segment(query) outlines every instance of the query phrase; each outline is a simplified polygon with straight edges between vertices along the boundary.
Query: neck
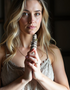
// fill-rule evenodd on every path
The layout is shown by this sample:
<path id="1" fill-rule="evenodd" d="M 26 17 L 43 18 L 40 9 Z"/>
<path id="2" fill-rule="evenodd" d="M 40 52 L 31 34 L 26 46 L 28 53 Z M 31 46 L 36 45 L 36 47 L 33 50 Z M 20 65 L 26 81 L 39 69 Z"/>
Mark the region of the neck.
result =
<path id="1" fill-rule="evenodd" d="M 32 35 L 20 33 L 21 46 L 25 48 L 29 48 L 31 44 L 32 39 Z"/>

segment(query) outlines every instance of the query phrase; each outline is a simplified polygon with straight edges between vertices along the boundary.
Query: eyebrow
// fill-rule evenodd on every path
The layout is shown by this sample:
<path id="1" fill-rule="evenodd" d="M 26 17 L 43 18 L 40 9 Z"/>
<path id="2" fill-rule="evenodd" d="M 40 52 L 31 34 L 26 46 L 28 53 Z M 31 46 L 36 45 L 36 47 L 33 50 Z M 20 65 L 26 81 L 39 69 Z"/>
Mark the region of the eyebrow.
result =
<path id="1" fill-rule="evenodd" d="M 35 10 L 37 11 L 33 11 L 36 12 L 43 12 L 40 10 Z M 30 11 L 26 9 L 22 10 L 25 11 L 29 12 Z"/>

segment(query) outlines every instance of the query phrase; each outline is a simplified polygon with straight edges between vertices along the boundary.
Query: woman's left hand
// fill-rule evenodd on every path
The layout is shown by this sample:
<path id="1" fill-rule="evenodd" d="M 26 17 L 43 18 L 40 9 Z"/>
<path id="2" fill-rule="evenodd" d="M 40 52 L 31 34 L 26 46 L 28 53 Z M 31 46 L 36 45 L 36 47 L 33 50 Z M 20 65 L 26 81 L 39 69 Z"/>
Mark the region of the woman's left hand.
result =
<path id="1" fill-rule="evenodd" d="M 32 77 L 37 80 L 40 80 L 41 78 L 41 74 L 42 76 L 40 69 L 40 62 L 41 62 L 37 52 L 36 50 L 32 50 L 28 53 L 27 57 L 29 61 L 26 62 L 32 70 Z"/>

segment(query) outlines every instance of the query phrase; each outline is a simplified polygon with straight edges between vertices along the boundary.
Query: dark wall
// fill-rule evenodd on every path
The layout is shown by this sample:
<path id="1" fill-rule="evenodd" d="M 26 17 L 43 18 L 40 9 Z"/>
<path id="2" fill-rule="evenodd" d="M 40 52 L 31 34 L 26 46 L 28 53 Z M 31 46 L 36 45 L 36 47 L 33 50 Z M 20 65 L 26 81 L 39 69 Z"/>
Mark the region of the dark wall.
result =
<path id="1" fill-rule="evenodd" d="M 0 41 L 1 43 L 2 33 L 3 35 L 3 30 L 4 18 L 4 4 L 3 0 L 0 0 Z"/>
<path id="2" fill-rule="evenodd" d="M 66 72 L 69 82 L 70 85 L 70 68 L 69 70 L 70 66 L 70 0 L 46 0 L 48 1 L 44 0 L 47 2 L 48 2 L 49 6 L 48 4 L 49 8 L 49 13 L 50 17 L 49 20 L 50 18 L 51 27 L 51 31 L 52 37 L 56 40 L 57 44 L 58 47 L 61 48 L 61 52 L 63 57 L 65 68 Z"/>

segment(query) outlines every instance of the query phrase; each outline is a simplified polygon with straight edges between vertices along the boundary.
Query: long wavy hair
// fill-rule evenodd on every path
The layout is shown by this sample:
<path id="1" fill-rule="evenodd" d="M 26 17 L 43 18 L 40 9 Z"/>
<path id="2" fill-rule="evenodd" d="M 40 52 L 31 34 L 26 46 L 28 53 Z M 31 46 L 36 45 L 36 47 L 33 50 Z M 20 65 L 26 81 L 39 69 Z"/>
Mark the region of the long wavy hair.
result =
<path id="1" fill-rule="evenodd" d="M 13 0 L 12 6 L 11 7 L 9 11 L 7 20 L 4 25 L 4 31 L 5 31 L 4 35 L 4 39 L 2 43 L 1 44 L 1 45 L 6 44 L 7 47 L 10 53 L 10 55 L 6 58 L 5 62 L 9 61 L 11 59 L 15 56 L 17 47 L 20 46 L 21 43 L 19 35 L 20 33 L 19 25 L 18 22 L 19 20 L 22 16 L 23 11 L 26 0 Z M 54 40 L 53 38 L 52 40 L 52 38 L 47 27 L 48 27 L 48 20 L 49 16 L 48 11 L 46 8 L 44 0 L 38 0 L 42 7 L 42 20 L 41 25 L 37 33 L 38 39 L 38 43 L 44 50 L 44 47 L 49 49 L 50 51 L 50 44 L 51 46 L 50 41 L 51 40 L 55 41 Z"/>

